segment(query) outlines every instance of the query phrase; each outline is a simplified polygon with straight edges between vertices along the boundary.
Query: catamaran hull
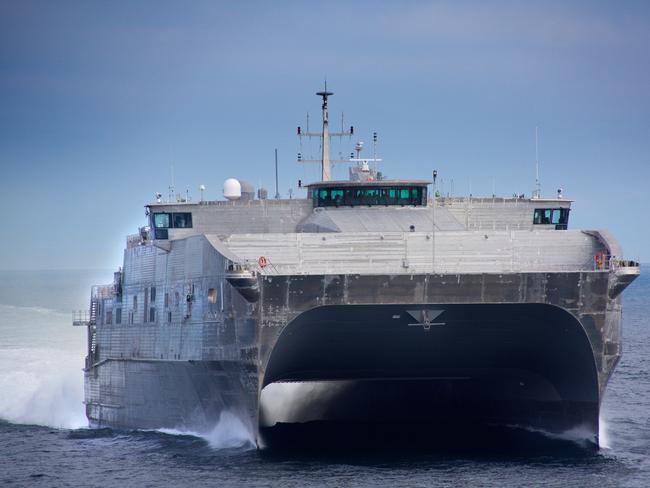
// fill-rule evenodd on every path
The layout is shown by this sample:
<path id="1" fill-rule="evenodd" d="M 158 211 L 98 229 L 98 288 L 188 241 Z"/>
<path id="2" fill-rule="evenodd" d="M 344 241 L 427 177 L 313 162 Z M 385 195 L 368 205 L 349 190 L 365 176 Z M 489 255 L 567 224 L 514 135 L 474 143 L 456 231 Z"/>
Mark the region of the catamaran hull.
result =
<path id="1" fill-rule="evenodd" d="M 319 432 L 331 441 L 376 432 L 402 436 L 406 432 L 428 432 L 443 439 L 456 434 L 495 426 L 514 427 L 557 433 L 574 431 L 597 444 L 599 402 L 598 374 L 590 342 L 582 325 L 574 316 L 558 307 L 541 304 L 478 304 L 474 305 L 408 304 L 404 305 L 364 305 L 321 307 L 302 314 L 286 327 L 275 346 L 266 369 L 261 397 L 260 431 L 263 444 L 270 446 L 307 440 Z M 436 437 L 427 437 L 428 442 L 436 442 Z"/>
<path id="2" fill-rule="evenodd" d="M 457 275 L 365 275 L 259 276 L 257 297 L 247 299 L 224 280 L 224 309 L 211 313 L 209 322 L 103 325 L 96 334 L 97 349 L 90 354 L 86 375 L 86 413 L 92 424 L 126 428 L 169 428 L 199 431 L 212 429 L 224 411 L 235 414 L 248 424 L 264 447 L 282 443 L 289 429 L 320 425 L 346 426 L 340 432 L 350 432 L 348 426 L 381 426 L 399 432 L 410 426 L 434 426 L 434 432 L 453 426 L 514 426 L 557 433 L 575 431 L 597 443 L 599 406 L 608 380 L 620 356 L 620 298 L 608 296 L 608 273 L 578 272 Z M 326 427 L 328 436 L 338 429 Z"/>

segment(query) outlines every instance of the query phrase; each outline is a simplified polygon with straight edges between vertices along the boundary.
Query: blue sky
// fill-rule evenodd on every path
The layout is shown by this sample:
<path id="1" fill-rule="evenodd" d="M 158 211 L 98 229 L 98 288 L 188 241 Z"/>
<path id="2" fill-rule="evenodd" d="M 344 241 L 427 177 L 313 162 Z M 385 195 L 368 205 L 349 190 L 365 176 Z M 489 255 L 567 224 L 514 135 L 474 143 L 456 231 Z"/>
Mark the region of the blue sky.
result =
<path id="1" fill-rule="evenodd" d="M 435 166 L 448 191 L 452 178 L 456 194 L 491 195 L 493 186 L 499 195 L 530 194 L 534 184 L 535 126 L 539 126 L 542 190 L 550 197 L 560 185 L 575 202 L 571 228 L 605 228 L 615 232 L 629 257 L 650 262 L 650 55 L 650 3 L 640 2 L 196 2 L 39 2 L 6 0 L 0 3 L 0 184 L 6 208 L 0 242 L 0 269 L 43 268 L 111 268 L 120 265 L 125 236 L 144 224 L 144 206 L 157 190 L 166 194 L 172 165 L 177 189 L 198 197 L 198 184 L 205 184 L 207 198 L 221 198 L 222 181 L 232 175 L 273 190 L 273 148 L 279 149 L 281 191 L 285 195 L 298 179 L 317 180 L 317 168 L 297 165 L 295 129 L 309 112 L 316 127 L 320 106 L 315 94 L 327 76 L 333 125 L 338 127 L 341 113 L 367 143 L 377 130 L 383 170 L 389 177 L 427 177 Z M 334 154 L 348 155 L 356 139 L 334 147 Z M 334 176 L 344 177 L 346 167 L 337 167 Z M 317 155 L 317 145 L 302 150 Z"/>

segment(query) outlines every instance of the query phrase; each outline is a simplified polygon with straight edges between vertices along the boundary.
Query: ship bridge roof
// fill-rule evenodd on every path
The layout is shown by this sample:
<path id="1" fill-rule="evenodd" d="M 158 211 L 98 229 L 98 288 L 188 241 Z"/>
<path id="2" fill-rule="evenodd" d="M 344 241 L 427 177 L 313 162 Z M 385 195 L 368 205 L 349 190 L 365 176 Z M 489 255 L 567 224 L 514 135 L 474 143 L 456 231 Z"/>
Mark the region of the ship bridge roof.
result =
<path id="1" fill-rule="evenodd" d="M 432 184 L 432 181 L 428 180 L 413 179 L 411 180 L 399 179 L 401 180 L 380 180 L 358 181 L 343 180 L 333 181 L 324 181 L 311 183 L 305 186 L 309 188 L 336 187 L 383 187 L 406 186 L 424 186 Z"/>

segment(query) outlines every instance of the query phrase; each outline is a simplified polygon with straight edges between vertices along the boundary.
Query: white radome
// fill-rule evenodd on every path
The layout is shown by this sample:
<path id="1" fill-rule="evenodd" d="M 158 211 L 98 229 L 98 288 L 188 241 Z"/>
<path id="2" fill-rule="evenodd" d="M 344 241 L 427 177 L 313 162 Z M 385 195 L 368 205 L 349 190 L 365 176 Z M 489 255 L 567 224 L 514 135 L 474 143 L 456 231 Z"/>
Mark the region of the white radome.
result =
<path id="1" fill-rule="evenodd" d="M 241 184 L 236 178 L 230 178 L 224 181 L 223 190 L 224 197 L 229 200 L 236 200 L 241 198 Z"/>

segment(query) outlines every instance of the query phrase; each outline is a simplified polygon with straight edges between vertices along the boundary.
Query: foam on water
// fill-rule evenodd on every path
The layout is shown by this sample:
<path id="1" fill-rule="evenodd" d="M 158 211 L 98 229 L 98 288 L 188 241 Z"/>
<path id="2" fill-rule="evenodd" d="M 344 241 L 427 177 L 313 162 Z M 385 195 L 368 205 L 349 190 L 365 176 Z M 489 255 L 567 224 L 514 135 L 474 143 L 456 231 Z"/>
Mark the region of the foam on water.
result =
<path id="1" fill-rule="evenodd" d="M 187 430 L 171 429 L 160 429 L 157 431 L 171 435 L 188 435 L 205 439 L 211 447 L 218 449 L 231 448 L 255 448 L 255 437 L 251 428 L 246 422 L 242 421 L 240 417 L 231 412 L 221 412 L 219 420 L 212 430 L 202 433 Z"/>
<path id="2" fill-rule="evenodd" d="M 609 432 L 609 425 L 604 417 L 604 416 L 601 410 L 601 414 L 599 418 L 599 447 L 605 449 L 611 449 L 611 446 Z"/>

